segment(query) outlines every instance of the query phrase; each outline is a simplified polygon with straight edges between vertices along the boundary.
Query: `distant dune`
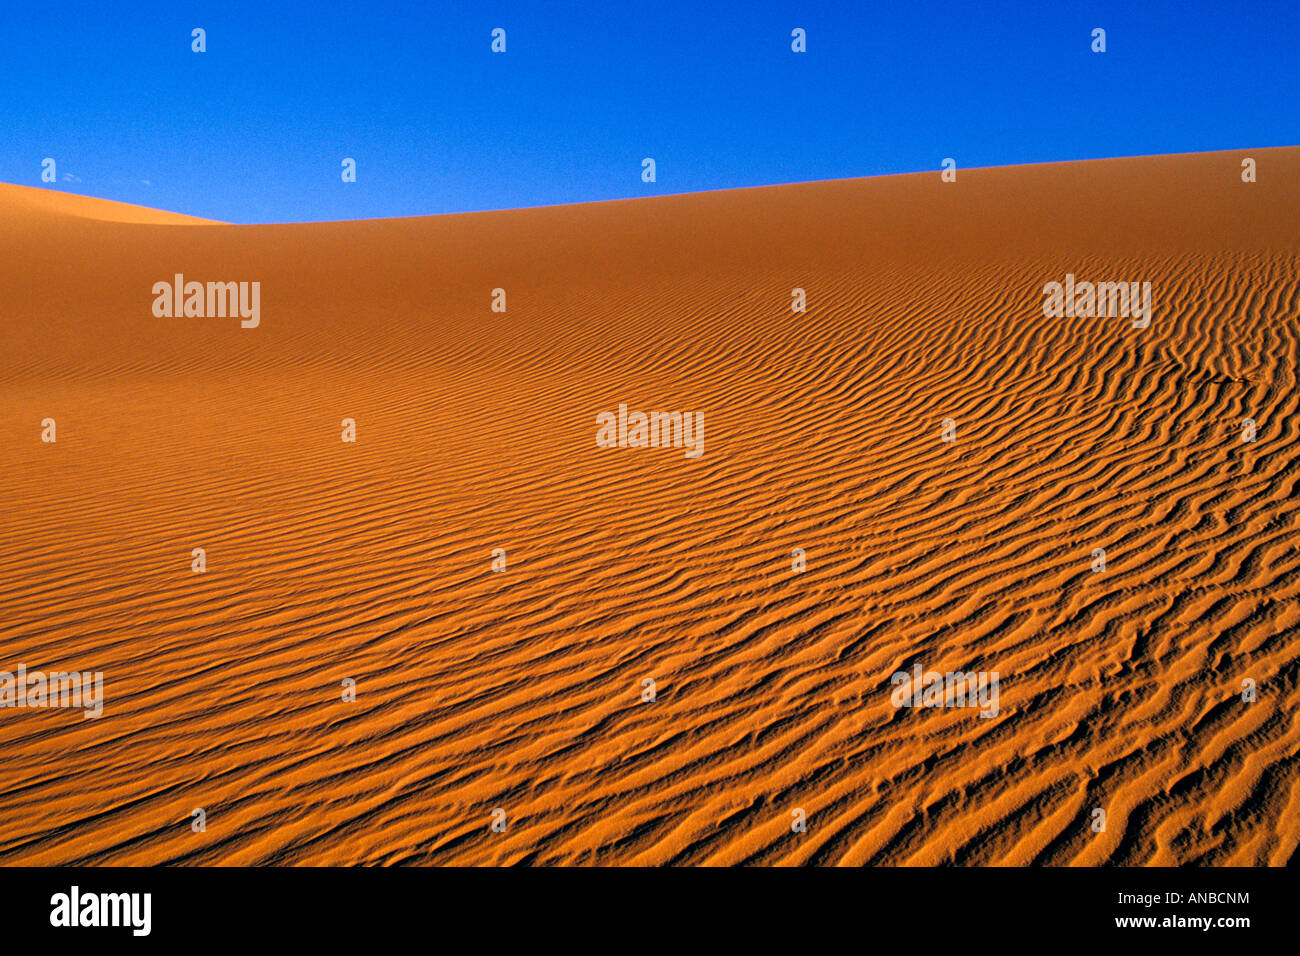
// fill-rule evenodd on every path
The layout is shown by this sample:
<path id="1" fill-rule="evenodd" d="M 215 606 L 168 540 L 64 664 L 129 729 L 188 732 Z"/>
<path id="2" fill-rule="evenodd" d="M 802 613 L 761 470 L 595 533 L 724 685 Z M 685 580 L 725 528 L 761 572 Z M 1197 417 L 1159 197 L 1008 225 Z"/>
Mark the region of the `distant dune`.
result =
<path id="1" fill-rule="evenodd" d="M 959 171 L 955 184 L 928 173 L 510 211 L 388 220 L 238 227 L 18 186 L 0 186 L 0 670 L 103 672 L 103 716 L 68 708 L 0 708 L 0 864 L 1282 864 L 1300 862 L 1300 555 L 1297 549 L 1300 317 L 1300 147 Z M 1152 284 L 1150 327 L 1116 316 L 1044 316 L 1044 285 L 1067 277 Z M 703 449 L 597 447 L 597 416 L 620 408 L 702 413 Z M 154 287 L 177 276 L 202 283 L 260 283 L 260 323 L 245 329 L 238 317 L 156 316 Z M 895 707 L 891 676 L 925 670 L 999 673 L 998 709 Z M 1241 181 L 1245 156 L 1256 159 L 1258 182 Z"/>
<path id="2" fill-rule="evenodd" d="M 34 225 L 33 221 L 62 216 L 123 223 L 152 224 L 216 224 L 214 221 L 112 201 L 43 189 L 0 183 L 0 207 L 4 212 L 6 232 L 11 233 Z"/>

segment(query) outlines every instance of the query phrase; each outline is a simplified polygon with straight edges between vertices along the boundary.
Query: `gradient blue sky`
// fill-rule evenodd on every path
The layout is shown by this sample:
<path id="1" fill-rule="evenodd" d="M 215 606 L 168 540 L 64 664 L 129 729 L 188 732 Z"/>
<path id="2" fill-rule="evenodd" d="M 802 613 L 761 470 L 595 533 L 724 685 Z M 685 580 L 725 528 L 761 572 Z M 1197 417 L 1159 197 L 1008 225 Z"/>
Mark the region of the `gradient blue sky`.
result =
<path id="1" fill-rule="evenodd" d="M 934 169 L 949 155 L 962 167 L 1300 144 L 1300 2 L 910 2 L 588 3 L 182 2 L 40 4 L 14 1 L 0 17 L 0 180 L 40 187 L 41 159 L 55 157 L 63 190 L 236 222 L 301 221 L 411 215 L 540 205 Z M 507 54 L 490 53 L 490 31 L 499 25 L 509 33 Z M 358 161 L 358 182 L 344 185 L 339 164 L 345 155 Z M 205 27 L 209 52 L 192 54 L 190 30 Z M 1091 53 L 1091 29 L 1105 27 L 1109 52 Z M 642 184 L 640 161 L 656 158 L 658 183 Z M 808 53 L 790 52 L 790 32 L 807 29 Z"/>

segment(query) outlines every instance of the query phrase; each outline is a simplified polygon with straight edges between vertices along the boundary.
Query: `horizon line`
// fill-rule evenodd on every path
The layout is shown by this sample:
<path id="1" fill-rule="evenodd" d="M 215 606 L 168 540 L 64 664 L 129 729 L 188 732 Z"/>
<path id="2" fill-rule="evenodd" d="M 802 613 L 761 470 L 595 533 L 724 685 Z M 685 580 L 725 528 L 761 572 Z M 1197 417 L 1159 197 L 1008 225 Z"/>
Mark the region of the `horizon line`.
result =
<path id="1" fill-rule="evenodd" d="M 941 165 L 930 169 L 811 180 L 789 180 L 755 185 L 696 190 L 641 196 L 586 200 L 575 202 L 460 210 L 452 212 L 370 217 L 350 219 L 298 220 L 266 222 L 229 222 L 163 208 L 130 203 L 91 194 L 73 192 L 50 186 L 0 182 L 0 186 L 10 186 L 25 190 L 108 203 L 113 205 L 190 218 L 194 223 L 121 223 L 128 225 L 171 225 L 192 227 L 209 226 L 232 227 L 374 222 L 492 214 L 529 210 L 558 209 L 602 204 L 669 200 L 674 198 L 827 183 L 837 183 L 934 174 L 943 172 Z M 1146 154 L 1125 154 L 1112 156 L 964 167 L 957 165 L 956 170 L 966 172 L 1101 163 L 1129 160 L 1201 156 L 1251 151 L 1300 148 L 1300 143 L 1268 146 L 1246 146 L 1209 150 Z"/>

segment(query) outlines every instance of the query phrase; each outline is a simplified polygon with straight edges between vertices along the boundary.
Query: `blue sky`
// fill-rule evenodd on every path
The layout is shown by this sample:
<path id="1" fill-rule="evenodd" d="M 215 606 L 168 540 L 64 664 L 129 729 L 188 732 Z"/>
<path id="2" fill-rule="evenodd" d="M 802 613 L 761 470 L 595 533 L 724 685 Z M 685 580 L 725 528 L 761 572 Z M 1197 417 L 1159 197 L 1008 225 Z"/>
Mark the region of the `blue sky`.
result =
<path id="1" fill-rule="evenodd" d="M 961 167 L 1298 144 L 1300 135 L 1300 3 L 1294 2 L 907 2 L 575 3 L 184 2 L 153 3 L 6 4 L 0 25 L 0 180 L 40 187 L 41 159 L 54 157 L 63 190 L 236 222 L 302 221 L 412 215 L 552 204 L 935 169 L 948 156 Z M 1090 52 L 1092 28 L 1107 29 L 1107 53 Z M 791 29 L 806 29 L 808 53 L 791 53 Z M 489 52 L 494 27 L 507 30 L 507 53 Z M 207 53 L 190 52 L 193 27 L 207 30 Z M 357 159 L 357 183 L 341 182 L 342 158 Z M 641 182 L 641 159 L 656 158 L 657 183 Z"/>

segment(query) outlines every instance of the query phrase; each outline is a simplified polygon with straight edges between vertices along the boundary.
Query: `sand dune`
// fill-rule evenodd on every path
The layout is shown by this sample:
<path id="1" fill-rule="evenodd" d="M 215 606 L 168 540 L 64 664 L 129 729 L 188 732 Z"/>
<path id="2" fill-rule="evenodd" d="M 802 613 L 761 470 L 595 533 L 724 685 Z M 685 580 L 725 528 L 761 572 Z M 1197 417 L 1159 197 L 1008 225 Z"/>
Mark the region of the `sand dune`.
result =
<path id="1" fill-rule="evenodd" d="M 0 187 L 0 443 L 0 669 L 103 671 L 106 702 L 98 720 L 71 709 L 0 709 L 0 863 L 1288 864 L 1300 844 L 1300 557 L 1297 548 L 1300 147 L 960 171 L 954 184 L 933 173 L 454 216 L 291 225 L 227 226 L 11 186 Z M 890 676 L 918 664 L 928 669 L 999 672 L 1000 712 L 894 707 Z M 703 412 L 704 454 L 691 460 L 678 448 L 597 448 L 596 415 L 619 408 Z M 1066 277 L 1152 283 L 1151 327 L 1112 317 L 1043 317 L 1043 285 Z M 151 287 L 180 273 L 197 281 L 260 281 L 260 326 L 229 318 L 155 317 Z M 1258 183 L 1240 181 L 1242 156 L 1258 160 Z M 807 313 L 791 312 L 793 288 L 806 290 Z M 507 290 L 507 312 L 490 311 L 495 288 Z M 342 419 L 356 420 L 357 442 L 341 441 Z M 507 571 L 491 571 L 493 548 L 506 549 Z"/>
<path id="2" fill-rule="evenodd" d="M 111 222 L 146 224 L 216 224 L 215 221 L 97 198 L 8 184 L 0 184 L 0 198 L 8 220 L 17 220 L 6 224 L 13 228 L 31 228 L 34 219 L 39 220 L 63 216 Z"/>

